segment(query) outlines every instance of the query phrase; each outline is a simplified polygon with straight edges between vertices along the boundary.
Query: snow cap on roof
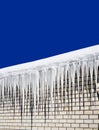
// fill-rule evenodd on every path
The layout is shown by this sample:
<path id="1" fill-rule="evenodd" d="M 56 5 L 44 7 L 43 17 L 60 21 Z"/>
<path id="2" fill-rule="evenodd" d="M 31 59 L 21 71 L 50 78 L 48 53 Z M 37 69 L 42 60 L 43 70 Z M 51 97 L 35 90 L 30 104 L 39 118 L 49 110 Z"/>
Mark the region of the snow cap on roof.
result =
<path id="1" fill-rule="evenodd" d="M 41 69 L 42 67 L 54 65 L 56 64 L 56 65 L 61 63 L 61 64 L 65 62 L 65 63 L 68 62 L 76 61 L 84 59 L 88 59 L 87 58 L 92 56 L 97 55 L 99 54 L 99 45 L 95 45 L 95 46 L 88 47 L 83 49 L 81 49 L 74 51 L 69 52 L 62 54 L 47 58 L 39 60 L 38 60 L 31 62 L 26 63 L 13 66 L 0 69 L 0 75 L 7 75 L 9 73 L 14 74 L 20 72 L 18 73 L 23 72 L 30 69 L 39 69 L 39 68 Z"/>

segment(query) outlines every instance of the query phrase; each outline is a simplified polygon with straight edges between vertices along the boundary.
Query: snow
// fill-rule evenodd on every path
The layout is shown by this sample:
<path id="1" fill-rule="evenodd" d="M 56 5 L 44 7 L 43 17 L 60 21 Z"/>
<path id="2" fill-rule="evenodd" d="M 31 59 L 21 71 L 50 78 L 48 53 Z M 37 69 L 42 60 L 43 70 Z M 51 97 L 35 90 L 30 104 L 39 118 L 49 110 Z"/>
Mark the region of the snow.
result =
<path id="1" fill-rule="evenodd" d="M 86 85 L 87 91 L 90 95 L 90 105 L 92 105 L 92 97 L 93 93 L 92 89 L 96 89 L 94 90 L 96 93 L 98 80 L 97 81 L 98 76 L 99 56 L 99 45 L 95 45 L 97 46 L 94 46 L 74 51 L 59 55 L 36 61 L 18 65 L 0 69 L 0 100 L 3 104 L 5 102 L 6 98 L 10 99 L 12 102 L 12 106 L 14 106 L 14 111 L 16 108 L 16 104 L 17 96 L 16 91 L 18 91 L 20 111 L 21 111 L 21 120 L 22 118 L 22 114 L 26 111 L 30 112 L 31 114 L 31 125 L 32 123 L 32 116 L 34 111 L 39 111 L 39 104 L 43 103 L 42 104 L 42 112 L 44 109 L 45 121 L 46 119 L 46 111 L 47 107 L 46 106 L 47 100 L 49 104 L 49 99 L 51 99 L 51 104 L 55 104 L 54 106 L 56 106 L 55 102 L 56 97 L 55 93 L 57 90 L 57 96 L 60 101 L 61 99 L 61 104 L 63 104 L 63 102 L 64 98 L 63 93 L 65 87 L 65 100 L 68 100 L 68 110 L 72 110 L 72 99 L 75 98 L 75 103 L 76 101 L 76 96 L 75 91 L 77 91 L 79 99 L 79 109 L 80 107 L 81 98 L 80 100 L 80 94 L 82 94 L 83 102 L 83 107 L 84 105 L 84 77 L 86 77 Z M 91 90 L 89 90 L 88 84 L 88 80 L 89 74 L 90 72 L 91 84 Z M 93 71 L 95 74 L 95 82 L 96 88 L 93 88 Z M 77 86 L 76 88 L 75 82 L 75 78 L 77 74 Z M 80 79 L 82 84 L 80 87 Z M 26 102 L 28 103 L 28 108 L 26 103 Z M 60 89 L 61 87 L 61 91 L 60 93 Z M 6 94 L 5 90 L 7 90 Z M 81 79 L 79 78 L 82 77 Z"/>
<path id="2" fill-rule="evenodd" d="M 81 49 L 74 51 L 73 51 L 66 53 L 51 57 L 35 61 L 22 64 L 9 67 L 8 67 L 1 69 L 0 70 L 0 76 L 4 75 L 3 76 L 6 74 L 7 75 L 9 73 L 13 74 L 20 73 L 24 72 L 24 71 L 36 68 L 39 68 L 40 70 L 41 67 L 50 66 L 50 65 L 62 63 L 67 62 L 75 61 L 80 60 L 84 58 L 91 57 L 92 54 L 92 56 L 94 55 L 98 55 L 99 53 L 99 45 L 95 45 L 97 46 L 92 46 L 87 48 Z"/>

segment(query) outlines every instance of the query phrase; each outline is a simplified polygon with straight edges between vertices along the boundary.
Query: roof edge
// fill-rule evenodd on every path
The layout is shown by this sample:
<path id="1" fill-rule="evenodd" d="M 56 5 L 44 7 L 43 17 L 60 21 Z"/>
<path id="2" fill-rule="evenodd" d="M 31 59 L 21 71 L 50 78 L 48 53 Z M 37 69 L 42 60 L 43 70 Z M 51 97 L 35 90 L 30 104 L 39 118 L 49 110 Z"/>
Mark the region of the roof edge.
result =
<path id="1" fill-rule="evenodd" d="M 46 65 L 58 63 L 65 62 L 73 60 L 77 60 L 78 58 L 78 60 L 90 55 L 99 54 L 99 45 L 97 45 L 93 46 L 84 48 L 69 52 L 65 53 L 50 57 L 38 60 L 31 62 L 29 62 L 25 63 L 12 66 L 8 67 L 7 67 L 0 69 L 0 73 L 5 73 L 16 71 L 21 71 L 26 69 L 33 68 L 41 66 L 46 66 Z"/>

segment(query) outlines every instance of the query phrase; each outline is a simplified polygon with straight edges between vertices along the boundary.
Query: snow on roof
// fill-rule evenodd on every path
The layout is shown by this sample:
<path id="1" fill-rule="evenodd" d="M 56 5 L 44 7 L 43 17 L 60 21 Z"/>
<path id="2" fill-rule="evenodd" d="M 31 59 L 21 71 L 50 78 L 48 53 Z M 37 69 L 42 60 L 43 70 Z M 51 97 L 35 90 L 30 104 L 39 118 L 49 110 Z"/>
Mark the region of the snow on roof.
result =
<path id="1" fill-rule="evenodd" d="M 94 55 L 99 55 L 99 45 L 94 45 L 96 46 L 93 46 L 81 49 L 74 51 L 73 51 L 66 53 L 58 55 L 51 57 L 50 57 L 43 59 L 31 62 L 26 63 L 13 66 L 0 69 L 0 76 L 3 75 L 3 76 L 9 73 L 14 73 L 22 71 L 20 72 L 22 72 L 29 69 L 42 68 L 40 67 L 48 66 L 61 63 L 66 62 L 68 62 L 78 60 L 85 58 L 90 57 Z"/>

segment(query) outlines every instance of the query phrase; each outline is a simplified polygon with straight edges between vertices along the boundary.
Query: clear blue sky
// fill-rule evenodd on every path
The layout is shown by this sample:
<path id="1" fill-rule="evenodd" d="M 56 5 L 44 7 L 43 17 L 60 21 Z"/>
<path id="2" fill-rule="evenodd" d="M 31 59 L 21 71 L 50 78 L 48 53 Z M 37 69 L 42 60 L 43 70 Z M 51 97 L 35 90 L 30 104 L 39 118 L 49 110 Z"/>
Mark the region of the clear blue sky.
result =
<path id="1" fill-rule="evenodd" d="M 3 1 L 4 0 L 0 1 L 0 68 L 18 64 L 35 60 L 59 54 L 78 49 L 89 46 L 94 45 L 99 43 L 99 4 L 95 1 L 87 1 L 89 0 L 84 1 L 78 0 L 80 1 L 69 0 L 67 3 L 66 0 L 54 1 L 49 0 L 44 1 L 40 0 L 41 1 L 21 0 L 7 0 Z"/>

